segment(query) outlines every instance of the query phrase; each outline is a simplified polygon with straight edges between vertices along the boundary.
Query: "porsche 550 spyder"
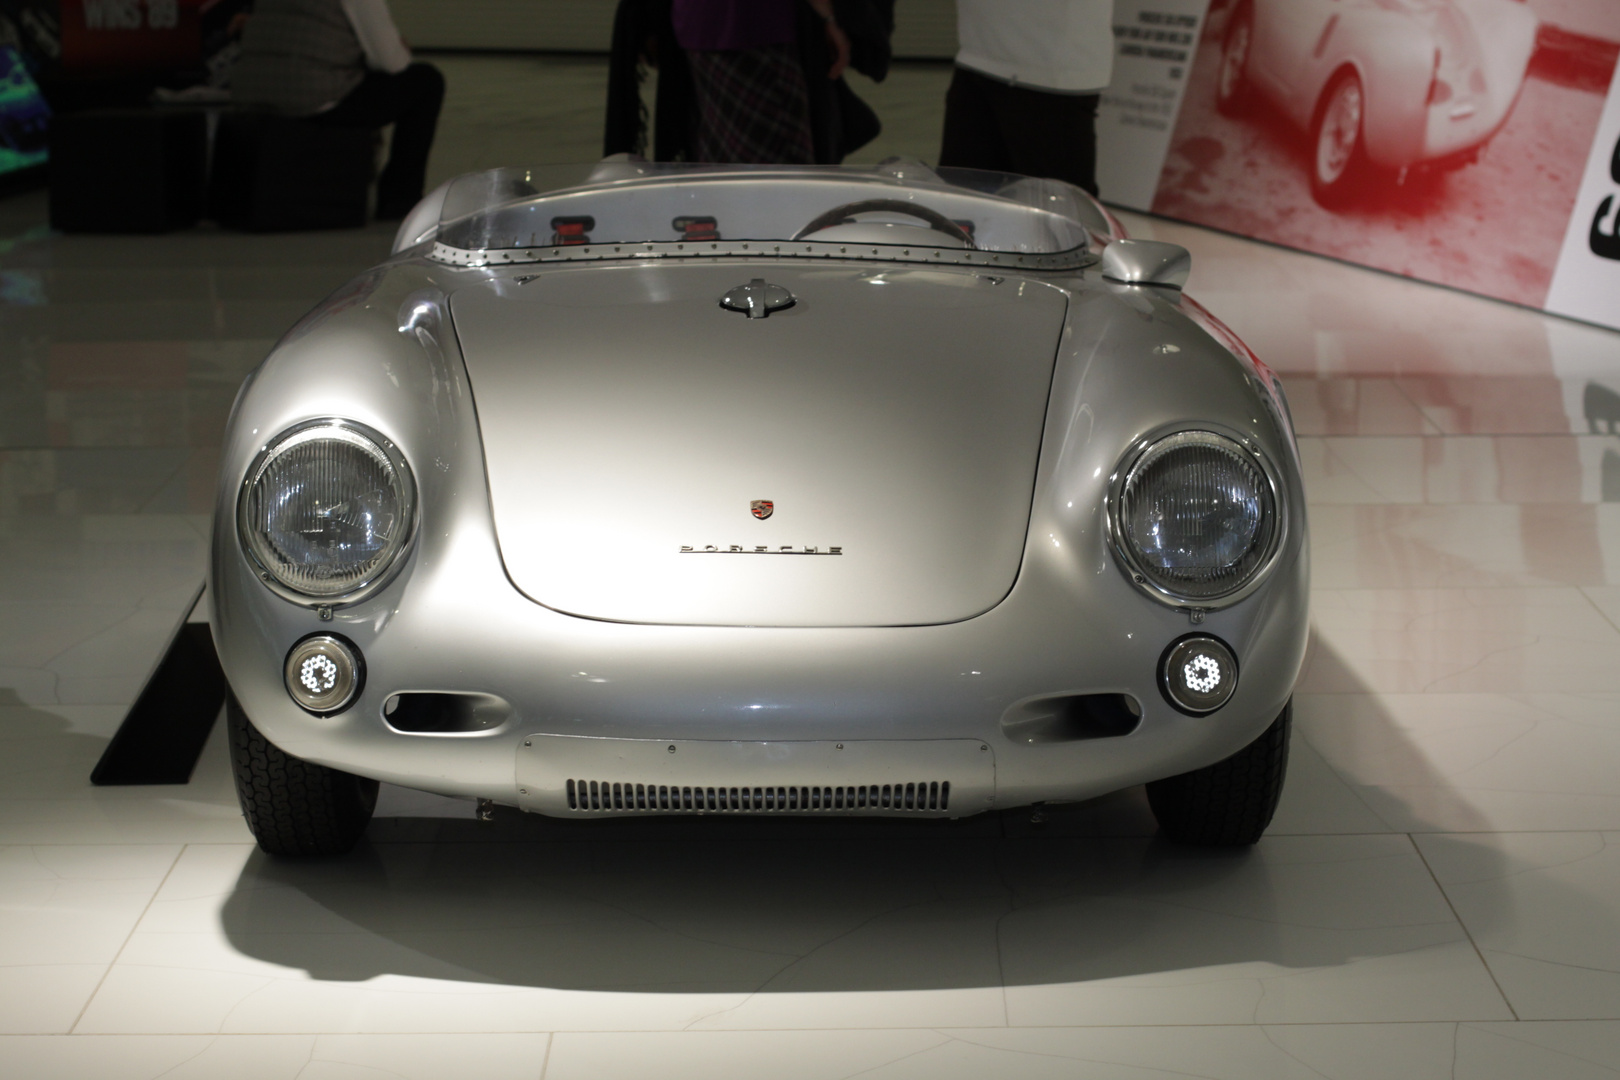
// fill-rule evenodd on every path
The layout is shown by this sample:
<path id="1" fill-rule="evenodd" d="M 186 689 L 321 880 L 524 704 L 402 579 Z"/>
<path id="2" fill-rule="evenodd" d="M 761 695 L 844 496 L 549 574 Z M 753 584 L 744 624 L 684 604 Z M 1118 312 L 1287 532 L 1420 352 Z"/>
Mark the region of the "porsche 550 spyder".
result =
<path id="1" fill-rule="evenodd" d="M 342 852 L 358 841 L 383 782 L 571 819 L 660 814 L 948 817 L 1093 797 L 1143 782 L 1163 833 L 1192 844 L 1252 844 L 1269 823 L 1284 783 L 1292 693 L 1307 637 L 1307 534 L 1295 441 L 1279 381 L 1232 333 L 1183 292 L 1189 254 L 1175 245 L 1133 240 L 1098 203 L 1064 183 L 892 161 L 872 168 L 704 167 L 623 162 L 472 174 L 435 191 L 403 224 L 392 259 L 341 289 L 290 331 L 244 385 L 227 431 L 211 559 L 212 626 L 227 679 L 232 760 L 245 818 L 264 850 L 287 855 Z"/>
<path id="2" fill-rule="evenodd" d="M 1234 0 L 1224 31 L 1216 94 L 1217 108 L 1236 114 L 1258 90 L 1308 135 L 1307 149 L 1312 193 L 1323 206 L 1339 206 L 1365 185 L 1370 166 L 1391 170 L 1456 168 L 1476 160 L 1481 148 L 1502 127 L 1520 93 L 1536 43 L 1539 20 L 1522 0 Z"/>

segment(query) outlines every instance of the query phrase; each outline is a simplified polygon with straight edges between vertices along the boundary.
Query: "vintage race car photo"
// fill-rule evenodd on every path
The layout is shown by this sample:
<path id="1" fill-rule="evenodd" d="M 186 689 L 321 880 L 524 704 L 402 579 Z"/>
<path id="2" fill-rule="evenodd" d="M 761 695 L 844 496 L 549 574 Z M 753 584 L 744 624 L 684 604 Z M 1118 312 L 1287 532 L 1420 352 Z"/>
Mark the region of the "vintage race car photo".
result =
<path id="1" fill-rule="evenodd" d="M 344 852 L 360 839 L 382 782 L 573 820 L 641 815 L 866 815 L 949 819 L 1033 804 L 1082 801 L 1142 783 L 1164 835 L 1192 845 L 1253 844 L 1270 821 L 1283 785 L 1295 683 L 1307 641 L 1308 541 L 1297 449 L 1275 375 L 1182 289 L 1191 264 L 1184 248 L 1130 238 L 1101 206 L 1065 183 L 892 161 L 873 167 L 676 166 L 625 161 L 468 175 L 432 193 L 403 224 L 391 259 L 334 294 L 286 335 L 243 387 L 226 434 L 210 569 L 211 622 L 226 677 L 232 760 L 245 818 L 264 850 L 289 856 Z"/>
<path id="2" fill-rule="evenodd" d="M 1475 161 L 1481 149 L 1504 124 L 1520 94 L 1536 42 L 1538 19 L 1521 0 L 1236 0 L 1225 25 L 1216 94 L 1216 106 L 1229 116 L 1242 112 L 1258 95 L 1282 113 L 1308 140 L 1305 147 L 1313 196 L 1324 206 L 1340 206 L 1371 180 L 1374 169 L 1403 180 L 1408 169 L 1453 169 Z"/>

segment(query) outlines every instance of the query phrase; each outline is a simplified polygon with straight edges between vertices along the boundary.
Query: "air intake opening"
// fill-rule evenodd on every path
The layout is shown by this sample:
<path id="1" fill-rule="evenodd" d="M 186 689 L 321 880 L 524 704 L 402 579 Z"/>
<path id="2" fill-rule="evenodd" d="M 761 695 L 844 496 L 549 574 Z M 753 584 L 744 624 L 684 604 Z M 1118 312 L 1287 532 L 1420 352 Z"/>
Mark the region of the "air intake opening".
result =
<path id="1" fill-rule="evenodd" d="M 938 781 L 829 787 L 825 786 L 684 786 L 570 779 L 565 783 L 569 810 L 668 813 L 690 812 L 697 813 L 739 812 L 752 814 L 777 812 L 800 813 L 833 812 L 941 812 L 949 809 L 951 783 Z"/>
<path id="2" fill-rule="evenodd" d="M 497 729 L 513 716 L 513 708 L 501 698 L 486 694 L 442 692 L 406 692 L 390 696 L 384 706 L 384 721 L 396 731 L 412 734 L 456 735 L 485 733 Z"/>
<path id="3" fill-rule="evenodd" d="M 1126 736 L 1135 731 L 1141 720 L 1142 708 L 1137 699 L 1127 694 L 1112 693 L 1108 694 L 1067 695 L 1038 699 L 1015 706 L 1004 715 L 1001 722 L 1002 730 L 1010 740 L 1027 744 L 1057 743 Z"/>

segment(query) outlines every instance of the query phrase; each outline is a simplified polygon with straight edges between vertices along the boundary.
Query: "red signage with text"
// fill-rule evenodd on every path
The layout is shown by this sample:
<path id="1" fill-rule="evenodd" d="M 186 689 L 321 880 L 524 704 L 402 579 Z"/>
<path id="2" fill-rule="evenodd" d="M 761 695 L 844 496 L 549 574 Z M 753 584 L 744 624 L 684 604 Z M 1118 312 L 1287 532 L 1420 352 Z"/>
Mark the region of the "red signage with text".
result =
<path id="1" fill-rule="evenodd" d="M 62 66 L 73 75 L 110 75 L 160 71 L 197 65 L 201 59 L 200 12 L 209 0 L 62 0 L 61 13 Z"/>

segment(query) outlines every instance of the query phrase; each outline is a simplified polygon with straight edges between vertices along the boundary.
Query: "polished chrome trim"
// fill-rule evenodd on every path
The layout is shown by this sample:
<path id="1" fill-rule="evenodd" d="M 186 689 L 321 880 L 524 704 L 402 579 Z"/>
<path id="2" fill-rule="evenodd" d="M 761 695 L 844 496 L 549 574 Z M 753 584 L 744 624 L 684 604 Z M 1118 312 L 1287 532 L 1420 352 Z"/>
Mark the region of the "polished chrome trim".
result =
<path id="1" fill-rule="evenodd" d="M 1065 252 L 1040 254 L 894 245 L 877 245 L 811 241 L 719 241 L 711 242 L 658 242 L 473 250 L 457 248 L 436 241 L 428 259 L 451 266 L 477 268 L 502 265 L 595 262 L 619 260 L 701 258 L 850 259 L 943 265 L 986 266 L 1044 271 L 1074 270 L 1094 265 L 1100 257 L 1084 248 L 1075 248 Z"/>
<path id="2" fill-rule="evenodd" d="M 765 319 L 771 312 L 793 307 L 797 300 L 788 289 L 769 283 L 764 279 L 757 277 L 747 283 L 728 290 L 719 300 L 719 305 L 724 309 L 746 314 L 749 319 Z"/>
<path id="3" fill-rule="evenodd" d="M 1176 244 L 1146 240 L 1120 239 L 1108 244 L 1101 254 L 1101 272 L 1106 279 L 1125 284 L 1155 285 L 1181 290 L 1189 279 L 1192 257 L 1187 249 Z"/>
<path id="4" fill-rule="evenodd" d="M 1220 609 L 1241 601 L 1258 589 L 1276 563 L 1287 538 L 1289 516 L 1276 470 L 1255 440 L 1222 425 L 1202 422 L 1166 425 L 1136 440 L 1120 459 L 1110 477 L 1105 505 L 1108 542 L 1125 576 L 1155 600 L 1180 609 Z M 1152 447 L 1166 438 L 1189 433 L 1209 434 L 1231 441 L 1254 459 L 1271 489 L 1275 524 L 1267 550 L 1249 577 L 1235 589 L 1214 597 L 1187 598 L 1160 586 L 1141 563 L 1124 534 L 1119 505 L 1125 484 L 1135 466 Z"/>
<path id="5" fill-rule="evenodd" d="M 1198 717 L 1211 716 L 1231 702 L 1242 674 L 1242 666 L 1237 657 L 1236 651 L 1224 640 L 1212 634 L 1201 632 L 1194 632 L 1182 635 L 1169 643 L 1161 654 L 1158 665 L 1158 681 L 1160 690 L 1166 702 L 1173 708 L 1184 715 Z M 1231 661 L 1232 671 L 1228 690 L 1220 702 L 1211 708 L 1199 709 L 1191 707 L 1178 700 L 1171 686 L 1170 660 L 1179 648 L 1190 641 L 1200 641 L 1213 643 L 1228 655 Z"/>
<path id="6" fill-rule="evenodd" d="M 320 717 L 334 716 L 347 710 L 364 693 L 367 671 L 364 656 L 353 642 L 341 635 L 323 631 L 305 635 L 297 640 L 288 650 L 283 662 L 283 682 L 289 697 L 299 708 L 312 715 Z M 350 691 L 340 701 L 325 709 L 312 708 L 297 697 L 290 686 L 292 657 L 303 647 L 312 641 L 331 646 L 347 656 L 353 667 Z"/>
<path id="7" fill-rule="evenodd" d="M 284 600 L 313 609 L 330 608 L 358 602 L 388 584 L 403 565 L 414 543 L 419 517 L 419 501 L 414 476 L 406 459 L 394 442 L 371 427 L 345 418 L 327 416 L 304 421 L 285 428 L 261 446 L 251 462 L 238 488 L 236 514 L 238 546 L 261 584 Z M 387 457 L 400 477 L 407 508 L 404 538 L 394 555 L 368 578 L 344 594 L 316 596 L 299 591 L 287 585 L 257 559 L 249 539 L 250 526 L 247 520 L 247 498 L 252 485 L 272 452 L 290 437 L 316 427 L 342 428 L 369 440 Z"/>

